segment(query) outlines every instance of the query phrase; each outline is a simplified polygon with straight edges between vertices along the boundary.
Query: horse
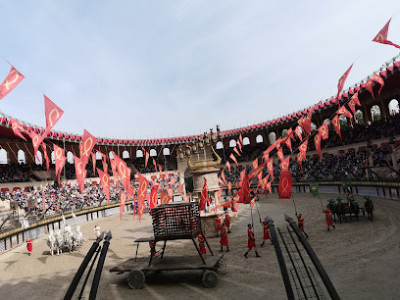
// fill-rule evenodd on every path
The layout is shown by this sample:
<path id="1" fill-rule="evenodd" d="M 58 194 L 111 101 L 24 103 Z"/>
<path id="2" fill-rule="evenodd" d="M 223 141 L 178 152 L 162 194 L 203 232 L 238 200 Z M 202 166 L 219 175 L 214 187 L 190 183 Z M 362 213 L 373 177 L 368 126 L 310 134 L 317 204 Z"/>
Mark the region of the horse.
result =
<path id="1" fill-rule="evenodd" d="M 76 226 L 76 230 L 72 232 L 72 238 L 73 246 L 79 246 L 83 240 L 83 235 L 81 231 L 80 230 L 80 226 Z"/>
<path id="2" fill-rule="evenodd" d="M 339 219 L 340 224 L 342 222 L 342 218 L 345 222 L 347 222 L 346 213 L 347 209 L 346 204 L 341 202 L 341 198 L 339 201 L 339 198 L 337 203 L 335 203 L 335 212 Z"/>
<path id="3" fill-rule="evenodd" d="M 63 236 L 62 238 L 61 234 L 59 229 L 57 232 L 56 238 L 55 236 L 56 241 L 55 246 L 56 244 L 57 254 L 57 255 L 62 254 L 62 250 L 64 243 Z"/>
<path id="4" fill-rule="evenodd" d="M 348 205 L 349 211 L 350 216 L 349 217 L 351 223 L 352 215 L 354 214 L 356 218 L 357 221 L 359 221 L 359 220 L 358 216 L 360 212 L 360 208 L 358 202 L 354 200 L 353 201 L 349 201 Z"/>
<path id="5" fill-rule="evenodd" d="M 368 219 L 371 221 L 373 221 L 373 213 L 374 207 L 373 203 L 371 199 L 365 197 L 366 201 L 364 204 L 365 211 L 367 212 Z"/>
<path id="6" fill-rule="evenodd" d="M 50 249 L 50 253 L 53 257 L 54 251 L 55 251 L 57 247 L 56 246 L 56 239 L 53 233 L 53 231 L 50 231 L 48 236 L 47 243 L 48 247 L 49 246 Z"/>
<path id="7" fill-rule="evenodd" d="M 73 243 L 72 234 L 68 232 L 65 232 L 63 236 L 63 243 L 64 241 L 63 246 L 66 246 L 64 247 L 68 248 L 70 255 L 73 250 L 73 245 L 74 247 Z"/>

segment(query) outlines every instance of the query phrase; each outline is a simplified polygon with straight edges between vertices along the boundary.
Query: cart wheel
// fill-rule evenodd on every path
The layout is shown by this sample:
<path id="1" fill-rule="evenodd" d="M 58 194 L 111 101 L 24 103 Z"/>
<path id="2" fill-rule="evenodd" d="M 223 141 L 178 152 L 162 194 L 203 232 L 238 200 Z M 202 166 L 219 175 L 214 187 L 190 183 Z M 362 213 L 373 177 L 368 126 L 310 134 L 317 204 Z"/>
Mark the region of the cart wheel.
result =
<path id="1" fill-rule="evenodd" d="M 129 273 L 128 277 L 127 282 L 128 280 L 128 286 L 132 289 L 140 289 L 144 287 L 145 280 L 145 276 L 143 272 L 140 270 L 133 270 Z"/>
<path id="2" fill-rule="evenodd" d="M 218 281 L 218 277 L 216 273 L 213 271 L 207 270 L 203 273 L 202 280 L 203 286 L 207 288 L 211 288 L 216 286 Z"/>

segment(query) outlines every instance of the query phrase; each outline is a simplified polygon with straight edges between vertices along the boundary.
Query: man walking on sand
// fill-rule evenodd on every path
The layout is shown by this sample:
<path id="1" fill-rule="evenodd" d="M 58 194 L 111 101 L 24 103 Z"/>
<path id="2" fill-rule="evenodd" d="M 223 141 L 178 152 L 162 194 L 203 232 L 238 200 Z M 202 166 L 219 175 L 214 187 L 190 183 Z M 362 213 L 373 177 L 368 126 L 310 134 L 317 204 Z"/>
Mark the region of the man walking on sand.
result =
<path id="1" fill-rule="evenodd" d="M 252 230 L 252 228 L 251 224 L 248 224 L 248 249 L 245 253 L 244 255 L 247 259 L 248 258 L 248 254 L 250 250 L 254 248 L 256 256 L 257 257 L 261 257 L 258 253 L 256 244 L 254 234 Z"/>

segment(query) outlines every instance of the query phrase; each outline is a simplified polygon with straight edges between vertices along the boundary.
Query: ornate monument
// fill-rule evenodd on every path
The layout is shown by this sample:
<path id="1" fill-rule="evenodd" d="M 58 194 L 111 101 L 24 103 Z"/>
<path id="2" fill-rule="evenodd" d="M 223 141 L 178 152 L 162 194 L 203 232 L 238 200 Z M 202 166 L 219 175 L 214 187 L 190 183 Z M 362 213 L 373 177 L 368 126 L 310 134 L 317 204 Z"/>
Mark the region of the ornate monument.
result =
<path id="1" fill-rule="evenodd" d="M 212 198 L 217 206 L 219 200 L 215 198 L 215 194 L 220 188 L 218 181 L 218 176 L 219 168 L 217 168 L 221 163 L 221 157 L 216 152 L 214 148 L 216 143 L 222 138 L 222 133 L 221 133 L 218 125 L 216 126 L 217 131 L 215 134 L 211 128 L 209 133 L 206 132 L 201 136 L 195 140 L 178 149 L 178 159 L 183 160 L 187 159 L 187 164 L 190 169 L 193 180 L 193 195 L 198 201 L 200 198 L 204 183 L 205 178 L 207 182 L 207 187 L 210 197 L 210 201 Z M 215 234 L 214 218 L 224 214 L 221 212 L 212 212 L 212 214 L 208 213 L 201 213 L 203 231 L 205 231 L 208 236 Z"/>

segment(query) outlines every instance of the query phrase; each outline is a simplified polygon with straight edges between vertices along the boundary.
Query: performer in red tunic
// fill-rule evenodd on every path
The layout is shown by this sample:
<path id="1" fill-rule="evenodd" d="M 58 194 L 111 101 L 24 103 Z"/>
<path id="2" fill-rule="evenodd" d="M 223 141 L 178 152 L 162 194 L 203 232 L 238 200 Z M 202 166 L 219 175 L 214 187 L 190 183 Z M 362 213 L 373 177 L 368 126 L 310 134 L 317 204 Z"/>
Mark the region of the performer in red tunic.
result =
<path id="1" fill-rule="evenodd" d="M 216 217 L 214 220 L 215 222 L 215 228 L 217 233 L 220 232 L 221 228 L 221 219 Z"/>
<path id="2" fill-rule="evenodd" d="M 32 240 L 33 239 L 29 238 L 26 240 L 27 244 L 28 255 L 30 256 L 32 252 L 33 249 Z"/>
<path id="3" fill-rule="evenodd" d="M 330 231 L 330 227 L 331 225 L 334 230 L 335 228 L 335 226 L 332 221 L 332 212 L 328 207 L 322 212 L 325 213 L 327 226 L 328 226 L 328 231 Z"/>
<path id="4" fill-rule="evenodd" d="M 245 253 L 244 255 L 247 259 L 249 251 L 254 248 L 256 255 L 256 257 L 261 257 L 258 253 L 255 241 L 254 233 L 253 233 L 251 224 L 248 224 L 248 249 Z"/>
<path id="5" fill-rule="evenodd" d="M 198 237 L 198 241 L 201 255 L 202 254 L 206 254 L 207 252 L 206 247 L 205 249 L 205 244 L 203 236 L 200 234 Z"/>
<path id="6" fill-rule="evenodd" d="M 229 250 L 228 239 L 227 230 L 226 232 L 225 224 L 223 224 L 221 228 L 221 236 L 220 240 L 221 250 L 220 249 L 221 253 L 223 250 L 223 246 L 226 246 L 227 250 L 227 252 L 231 251 Z"/>
<path id="7" fill-rule="evenodd" d="M 296 214 L 297 218 L 298 218 L 298 226 L 301 232 L 303 232 L 306 238 L 308 238 L 308 234 L 304 231 L 304 219 L 301 214 L 297 214 L 299 215 Z"/>
<path id="8" fill-rule="evenodd" d="M 225 215 L 224 223 L 227 229 L 227 232 L 230 233 L 231 218 L 228 212 L 226 210 Z"/>
<path id="9" fill-rule="evenodd" d="M 271 240 L 271 238 L 270 234 L 269 225 L 265 220 L 262 223 L 262 224 L 264 232 L 263 241 L 261 245 L 259 246 L 263 247 L 265 243 L 266 240 Z M 272 241 L 271 241 L 271 245 L 273 244 Z"/>

